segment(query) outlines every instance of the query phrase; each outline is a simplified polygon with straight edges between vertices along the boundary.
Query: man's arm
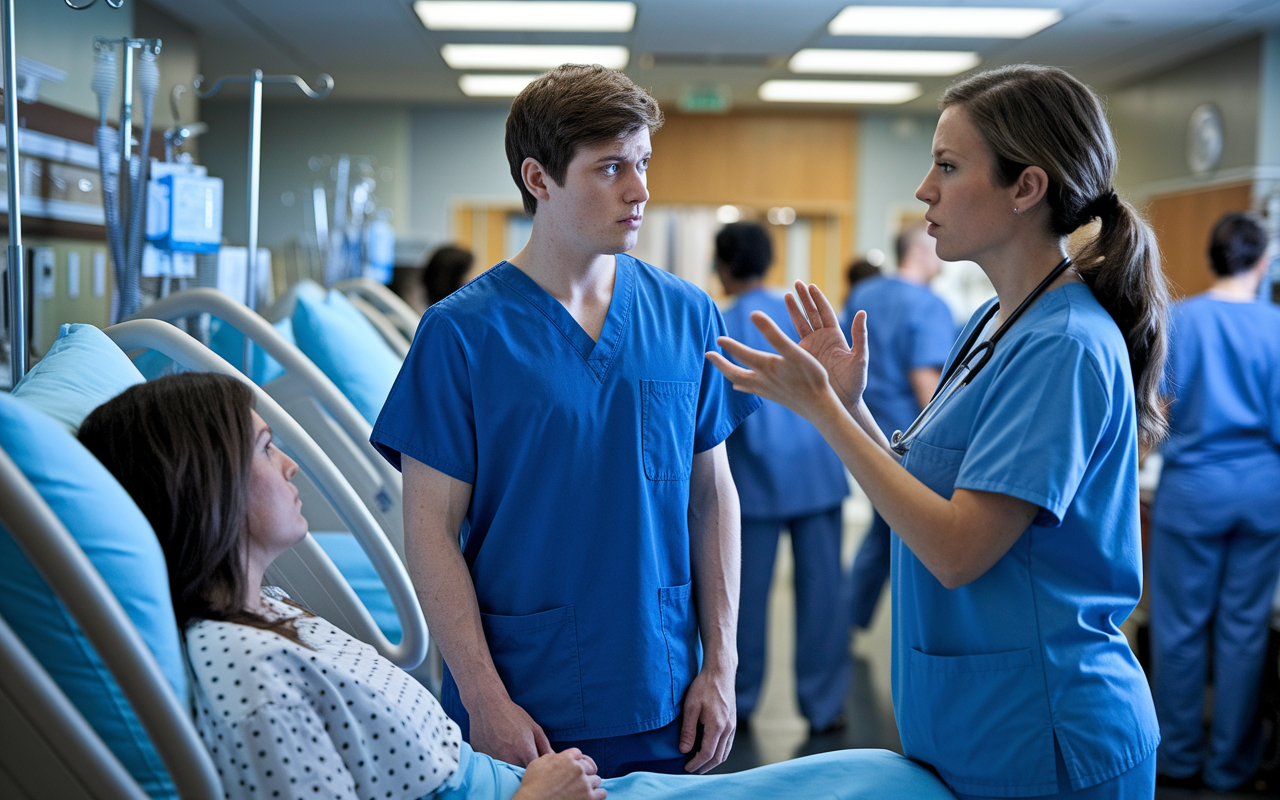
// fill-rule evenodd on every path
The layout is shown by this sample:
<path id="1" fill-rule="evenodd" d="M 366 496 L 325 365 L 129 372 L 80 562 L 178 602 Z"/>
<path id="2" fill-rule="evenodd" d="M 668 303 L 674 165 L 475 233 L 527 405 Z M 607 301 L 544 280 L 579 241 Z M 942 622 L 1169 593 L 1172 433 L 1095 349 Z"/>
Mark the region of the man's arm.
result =
<path id="1" fill-rule="evenodd" d="M 471 500 L 472 486 L 407 456 L 402 454 L 406 562 L 429 627 L 457 683 L 463 704 L 470 715 L 470 742 L 473 748 L 494 758 L 524 767 L 539 756 L 552 752 L 544 732 L 521 707 L 513 703 L 494 666 L 482 626 L 475 589 L 460 548 L 459 533 Z"/>
<path id="2" fill-rule="evenodd" d="M 918 407 L 921 411 L 926 407 L 933 395 L 941 378 L 942 370 L 937 367 L 918 367 L 910 370 L 908 374 L 909 383 L 917 400 Z"/>
<path id="3" fill-rule="evenodd" d="M 702 746 L 685 767 L 688 772 L 705 773 L 725 760 L 732 745 L 736 728 L 735 678 L 737 666 L 736 637 L 740 578 L 741 530 L 738 495 L 729 470 L 725 444 L 720 444 L 693 457 L 688 518 L 693 579 L 704 654 L 702 668 L 685 694 L 680 749 L 688 754 L 692 749 L 699 723 L 703 728 Z"/>

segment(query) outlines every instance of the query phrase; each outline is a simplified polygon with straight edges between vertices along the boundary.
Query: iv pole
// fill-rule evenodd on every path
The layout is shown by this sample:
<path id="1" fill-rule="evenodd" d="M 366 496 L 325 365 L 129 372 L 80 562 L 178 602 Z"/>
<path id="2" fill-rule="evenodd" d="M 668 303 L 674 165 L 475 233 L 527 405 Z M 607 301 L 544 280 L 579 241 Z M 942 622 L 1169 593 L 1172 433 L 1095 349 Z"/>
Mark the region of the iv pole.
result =
<path id="1" fill-rule="evenodd" d="M 248 169 L 248 248 L 246 264 L 245 304 L 252 310 L 256 310 L 258 230 L 259 215 L 262 87 L 264 83 L 288 83 L 296 85 L 308 97 L 318 100 L 327 96 L 335 85 L 330 75 L 321 73 L 316 81 L 323 86 L 318 90 L 313 90 L 301 77 L 294 75 L 282 75 L 264 76 L 262 69 L 255 69 L 251 75 L 225 77 L 219 80 L 206 92 L 200 91 L 204 80 L 202 75 L 197 75 L 193 82 L 197 96 L 203 99 L 211 97 L 226 83 L 249 82 L 251 94 Z M 244 347 L 244 371 L 246 375 L 252 375 L 252 345 L 249 338 L 245 336 Z"/>
<path id="2" fill-rule="evenodd" d="M 11 386 L 15 386 L 26 373 L 27 351 L 25 300 L 26 294 L 25 267 L 22 243 L 19 191 L 16 72 L 14 13 L 14 0 L 4 0 L 4 6 L 0 14 L 2 18 L 4 90 L 9 230 L 7 260 Z"/>

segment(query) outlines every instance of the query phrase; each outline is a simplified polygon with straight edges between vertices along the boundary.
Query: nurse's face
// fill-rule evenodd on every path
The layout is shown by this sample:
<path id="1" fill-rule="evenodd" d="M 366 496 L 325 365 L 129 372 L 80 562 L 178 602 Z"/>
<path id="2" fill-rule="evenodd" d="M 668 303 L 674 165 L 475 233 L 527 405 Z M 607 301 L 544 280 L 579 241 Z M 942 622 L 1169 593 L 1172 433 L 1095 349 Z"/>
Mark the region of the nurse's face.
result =
<path id="1" fill-rule="evenodd" d="M 562 187 L 549 179 L 546 185 L 550 196 L 547 201 L 539 201 L 538 214 L 543 214 L 544 203 L 560 234 L 573 249 L 588 255 L 614 254 L 631 250 L 636 244 L 645 204 L 649 197 L 647 190 L 647 169 L 651 151 L 649 131 L 643 127 L 633 134 L 605 142 L 580 147 L 568 166 Z"/>
<path id="2" fill-rule="evenodd" d="M 298 491 L 292 480 L 299 466 L 273 444 L 271 428 L 256 412 L 252 412 L 254 428 L 254 447 L 250 473 L 247 542 L 249 556 L 264 567 L 276 557 L 305 537 L 309 525 L 301 513 L 301 503 Z"/>
<path id="3" fill-rule="evenodd" d="M 983 256 L 1009 239 L 1014 231 L 1016 204 L 1013 199 L 1017 186 L 1001 187 L 995 183 L 995 160 L 990 150 L 962 106 L 949 106 L 941 115 L 932 144 L 933 164 L 917 190 L 916 197 L 930 206 L 926 216 L 928 233 L 937 240 L 937 256 L 946 261 L 971 260 L 983 264 Z"/>

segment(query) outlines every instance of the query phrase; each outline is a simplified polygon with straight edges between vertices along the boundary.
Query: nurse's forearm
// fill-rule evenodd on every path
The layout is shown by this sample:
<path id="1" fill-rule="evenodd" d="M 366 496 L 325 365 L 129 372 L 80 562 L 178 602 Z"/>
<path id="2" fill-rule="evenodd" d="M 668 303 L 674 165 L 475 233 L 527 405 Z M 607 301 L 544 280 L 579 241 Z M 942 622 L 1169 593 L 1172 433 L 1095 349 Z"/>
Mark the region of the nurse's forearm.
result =
<path id="1" fill-rule="evenodd" d="M 741 526 L 738 496 L 729 469 L 724 443 L 694 456 L 688 517 L 692 568 L 704 657 L 704 666 L 734 674 L 737 666 L 736 637 L 740 576 L 741 544 Z"/>
<path id="2" fill-rule="evenodd" d="M 840 457 L 883 518 L 925 567 L 948 589 L 958 588 L 980 577 L 1004 555 L 1036 516 L 1036 505 L 1003 494 L 957 489 L 949 500 L 935 492 L 912 475 L 842 408 L 834 395 L 827 401 L 834 406 L 814 415 L 812 421 Z"/>
<path id="3" fill-rule="evenodd" d="M 860 398 L 858 404 L 848 411 L 854 420 L 872 440 L 879 447 L 896 461 L 900 461 L 900 457 L 892 451 L 889 441 L 876 422 L 864 400 Z"/>
<path id="4" fill-rule="evenodd" d="M 458 533 L 470 502 L 472 486 L 407 457 L 403 458 L 405 521 L 405 548 L 407 567 L 430 630 L 457 683 L 465 708 L 472 709 L 486 698 L 509 699 L 492 661 L 483 630 L 474 586 L 458 542 Z"/>

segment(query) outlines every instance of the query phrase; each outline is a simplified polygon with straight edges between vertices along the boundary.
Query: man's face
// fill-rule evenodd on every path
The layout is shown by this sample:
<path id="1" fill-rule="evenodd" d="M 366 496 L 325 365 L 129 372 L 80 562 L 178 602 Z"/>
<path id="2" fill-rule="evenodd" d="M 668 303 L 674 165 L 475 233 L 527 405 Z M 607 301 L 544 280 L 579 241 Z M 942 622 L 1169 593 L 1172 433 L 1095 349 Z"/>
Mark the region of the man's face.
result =
<path id="1" fill-rule="evenodd" d="M 631 135 L 600 143 L 580 147 L 568 166 L 563 186 L 548 180 L 549 199 L 538 202 L 538 217 L 546 211 L 548 221 L 565 244 L 588 255 L 609 255 L 627 251 L 635 247 L 645 204 L 649 196 L 646 186 L 646 174 L 651 151 L 649 130 L 643 127 Z"/>

